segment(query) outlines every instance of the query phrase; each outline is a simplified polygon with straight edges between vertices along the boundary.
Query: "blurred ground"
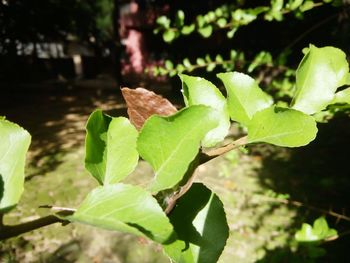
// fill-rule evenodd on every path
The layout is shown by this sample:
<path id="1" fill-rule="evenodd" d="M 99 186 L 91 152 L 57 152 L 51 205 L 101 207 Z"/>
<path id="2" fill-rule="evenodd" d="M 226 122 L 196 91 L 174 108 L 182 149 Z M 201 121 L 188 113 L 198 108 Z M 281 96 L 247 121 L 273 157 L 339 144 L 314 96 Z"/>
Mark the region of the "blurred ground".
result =
<path id="1" fill-rule="evenodd" d="M 277 194 L 289 194 L 292 199 L 308 203 L 327 210 L 331 208 L 338 212 L 349 214 L 349 195 L 350 176 L 347 164 L 347 155 L 343 153 L 350 140 L 350 122 L 348 118 L 341 116 L 327 125 L 321 125 L 318 140 L 310 145 L 301 149 L 290 150 L 267 146 L 255 146 L 248 149 L 249 154 L 237 150 L 214 160 L 199 168 L 198 179 L 202 180 L 220 196 L 225 205 L 231 233 L 227 246 L 220 260 L 221 263 L 234 262 L 288 262 L 289 245 L 297 228 L 304 222 L 310 222 L 323 214 L 309 209 L 292 207 L 278 201 Z M 48 213 L 46 209 L 38 209 L 38 206 L 47 204 L 75 208 L 84 197 L 97 183 L 84 169 L 84 126 L 89 115 L 95 108 L 101 108 L 114 116 L 126 115 L 125 105 L 117 89 L 99 89 L 76 86 L 32 90 L 20 89 L 15 92 L 5 92 L 4 99 L 0 106 L 0 114 L 28 129 L 33 136 L 29 156 L 25 192 L 18 207 L 5 217 L 5 223 L 25 222 Z M 6 262 L 125 262 L 129 263 L 169 262 L 158 247 L 128 235 L 106 231 L 83 225 L 71 224 L 63 227 L 56 224 L 5 242 L 0 250 L 0 260 Z M 325 246 L 330 251 L 321 262 L 346 262 L 347 248 L 350 242 L 348 235 Z M 144 176 L 151 175 L 152 171 L 146 163 L 141 162 L 129 180 L 139 184 Z M 340 232 L 350 230 L 350 223 L 327 217 L 330 224 Z M 178 97 L 169 98 L 178 102 Z M 281 250 L 285 257 L 280 257 Z M 170 94 L 168 88 L 165 93 Z"/>

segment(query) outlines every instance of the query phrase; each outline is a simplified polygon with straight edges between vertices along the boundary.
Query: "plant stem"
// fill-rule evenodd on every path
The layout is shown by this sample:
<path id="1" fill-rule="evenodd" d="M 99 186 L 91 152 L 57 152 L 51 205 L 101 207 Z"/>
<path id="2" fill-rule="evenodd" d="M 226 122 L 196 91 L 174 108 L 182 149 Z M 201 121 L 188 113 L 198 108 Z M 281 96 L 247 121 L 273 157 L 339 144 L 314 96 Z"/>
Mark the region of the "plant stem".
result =
<path id="1" fill-rule="evenodd" d="M 247 144 L 248 143 L 248 139 L 247 136 L 244 136 L 224 146 L 204 152 L 203 153 L 201 157 L 200 164 L 206 163 L 207 162 L 230 151 L 234 149 L 236 149 Z"/>
<path id="2" fill-rule="evenodd" d="M 66 224 L 70 222 L 68 221 L 60 218 L 54 215 L 49 215 L 29 222 L 23 223 L 16 225 L 3 225 L 0 229 L 0 241 L 8 239 L 40 228 L 43 227 L 56 223 L 59 223 Z M 58 215 L 65 216 L 70 214 L 73 212 L 67 211 L 63 211 L 59 213 L 57 213 Z"/>

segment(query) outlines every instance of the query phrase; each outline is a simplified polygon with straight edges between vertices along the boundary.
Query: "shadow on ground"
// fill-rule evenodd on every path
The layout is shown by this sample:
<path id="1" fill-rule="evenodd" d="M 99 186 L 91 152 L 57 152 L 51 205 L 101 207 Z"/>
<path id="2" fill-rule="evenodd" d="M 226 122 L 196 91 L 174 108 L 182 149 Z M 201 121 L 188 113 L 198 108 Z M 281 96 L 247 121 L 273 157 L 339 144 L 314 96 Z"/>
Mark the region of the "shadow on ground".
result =
<path id="1" fill-rule="evenodd" d="M 305 206 L 300 207 L 292 225 L 289 230 L 293 232 L 304 222 L 311 223 L 320 216 L 325 215 L 329 224 L 338 231 L 340 238 L 335 241 L 326 243 L 322 246 L 327 250 L 327 254 L 316 262 L 348 262 L 348 249 L 350 245 L 350 222 L 329 215 L 324 211 L 332 211 L 349 216 L 350 212 L 350 175 L 348 149 L 350 142 L 350 122 L 349 117 L 343 114 L 337 114 L 328 124 L 318 124 L 319 131 L 316 140 L 308 146 L 294 149 L 284 149 L 267 146 L 253 147 L 252 153 L 262 158 L 262 165 L 257 171 L 259 180 L 261 185 L 278 193 L 288 193 L 291 200 L 302 202 Z M 271 250 L 265 248 L 267 253 L 261 262 L 306 262 L 307 255 L 302 254 L 306 251 L 292 253 L 288 247 Z M 343 237 L 341 233 L 347 233 Z"/>
<path id="2" fill-rule="evenodd" d="M 49 86 L 34 88 L 25 88 L 5 89 L 2 93 L 2 99 L 4 103 L 0 103 L 0 115 L 4 115 L 9 120 L 17 123 L 29 131 L 32 136 L 32 141 L 29 152 L 30 166 L 27 175 L 26 180 L 53 170 L 62 162 L 62 158 L 65 154 L 73 149 L 83 145 L 85 136 L 85 124 L 89 116 L 95 108 L 100 108 L 114 116 L 126 115 L 126 111 L 124 102 L 118 89 L 83 88 L 66 86 L 54 86 Z"/>

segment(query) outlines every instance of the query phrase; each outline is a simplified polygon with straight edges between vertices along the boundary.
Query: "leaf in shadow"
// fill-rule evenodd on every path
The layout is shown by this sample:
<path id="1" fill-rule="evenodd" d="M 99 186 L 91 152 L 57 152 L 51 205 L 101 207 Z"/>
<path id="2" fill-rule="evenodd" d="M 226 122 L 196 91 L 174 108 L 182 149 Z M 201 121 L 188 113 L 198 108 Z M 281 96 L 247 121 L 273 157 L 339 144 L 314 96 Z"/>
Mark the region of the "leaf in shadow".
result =
<path id="1" fill-rule="evenodd" d="M 131 89 L 125 87 L 121 89 L 124 98 L 127 104 L 127 111 L 131 122 L 139 131 L 144 123 L 149 117 L 153 115 L 168 116 L 173 114 L 177 112 L 177 110 L 171 102 L 161 96 L 156 94 L 153 92 L 146 89 L 141 88 Z"/>
<path id="2" fill-rule="evenodd" d="M 229 230 L 223 205 L 219 198 L 201 183 L 195 183 L 186 194 L 179 199 L 176 206 L 169 216 L 170 220 L 173 225 L 178 237 L 178 240 L 168 245 L 164 245 L 164 248 L 169 257 L 175 262 L 194 263 L 216 263 L 226 244 L 226 241 L 229 235 Z"/>

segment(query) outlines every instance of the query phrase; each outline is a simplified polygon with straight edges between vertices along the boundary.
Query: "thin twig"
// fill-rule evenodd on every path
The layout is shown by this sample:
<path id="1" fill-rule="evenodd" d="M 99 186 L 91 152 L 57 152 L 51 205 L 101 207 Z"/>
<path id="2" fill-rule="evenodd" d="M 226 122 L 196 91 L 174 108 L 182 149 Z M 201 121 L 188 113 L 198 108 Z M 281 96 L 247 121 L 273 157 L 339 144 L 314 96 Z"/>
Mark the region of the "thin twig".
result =
<path id="1" fill-rule="evenodd" d="M 65 224 L 69 223 L 69 221 L 62 219 L 57 216 L 53 215 L 49 215 L 29 222 L 23 223 L 16 225 L 5 225 L 1 228 L 0 235 L 0 240 L 3 240 L 11 238 L 37 229 L 43 227 L 56 223 L 60 223 Z M 60 212 L 56 214 L 59 215 L 66 216 L 72 214 L 72 212 L 66 212 L 68 211 L 64 212 Z"/>
<path id="2" fill-rule="evenodd" d="M 342 214 L 337 213 L 331 210 L 328 210 L 317 207 L 311 205 L 305 204 L 301 202 L 292 200 L 275 198 L 257 194 L 254 195 L 259 196 L 260 196 L 264 198 L 265 200 L 273 202 L 276 202 L 288 205 L 292 205 L 298 207 L 303 207 L 325 214 L 350 222 L 350 217 L 346 216 Z"/>
<path id="3" fill-rule="evenodd" d="M 247 136 L 245 136 L 224 146 L 214 149 L 210 150 L 206 152 L 201 152 L 199 155 L 199 163 L 200 163 L 197 168 L 201 165 L 211 160 L 228 152 L 232 150 L 240 147 L 247 144 Z M 195 169 L 193 173 L 187 182 L 182 186 L 181 186 L 179 191 L 169 198 L 167 206 L 164 210 L 166 214 L 168 214 L 172 211 L 176 204 L 177 200 L 187 192 L 191 187 L 197 175 L 196 171 Z"/>
<path id="4" fill-rule="evenodd" d="M 338 16 L 339 14 L 337 13 L 324 19 L 319 22 L 307 30 L 305 31 L 300 35 L 286 47 L 285 46 L 284 50 L 292 49 L 291 48 L 305 37 L 313 31 L 327 23 Z"/>
<path id="5" fill-rule="evenodd" d="M 43 206 L 39 206 L 39 208 L 46 208 L 50 209 L 54 211 L 59 211 L 74 212 L 77 210 L 73 208 L 62 207 L 49 205 L 41 205 Z"/>
<path id="6" fill-rule="evenodd" d="M 244 136 L 239 139 L 232 142 L 224 146 L 210 150 L 206 152 L 203 152 L 203 153 L 200 160 L 200 164 L 203 164 L 209 161 L 230 151 L 234 149 L 236 149 L 247 144 L 248 143 L 248 139 L 247 136 Z"/>

